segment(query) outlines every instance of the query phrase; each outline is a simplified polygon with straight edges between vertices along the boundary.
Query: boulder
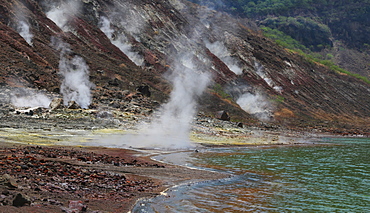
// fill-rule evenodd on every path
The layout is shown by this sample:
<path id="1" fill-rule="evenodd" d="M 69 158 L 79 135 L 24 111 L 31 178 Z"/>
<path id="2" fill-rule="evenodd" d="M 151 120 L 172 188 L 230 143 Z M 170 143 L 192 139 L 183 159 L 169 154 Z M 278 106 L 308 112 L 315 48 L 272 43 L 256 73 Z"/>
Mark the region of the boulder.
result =
<path id="1" fill-rule="evenodd" d="M 63 99 L 61 98 L 57 98 L 53 99 L 49 106 L 51 110 L 60 109 L 62 109 L 64 107 L 63 104 Z"/>
<path id="2" fill-rule="evenodd" d="M 151 96 L 151 92 L 150 91 L 149 86 L 145 85 L 146 86 L 139 86 L 135 89 L 144 96 L 149 97 Z"/>
<path id="3" fill-rule="evenodd" d="M 27 196 L 23 194 L 19 193 L 15 196 L 15 197 L 13 201 L 13 204 L 12 205 L 16 207 L 21 207 L 26 205 L 30 205 L 31 203 L 30 198 Z"/>
<path id="4" fill-rule="evenodd" d="M 230 117 L 226 111 L 222 110 L 223 111 L 218 111 L 216 114 L 216 118 L 222 120 L 226 121 L 230 121 Z"/>

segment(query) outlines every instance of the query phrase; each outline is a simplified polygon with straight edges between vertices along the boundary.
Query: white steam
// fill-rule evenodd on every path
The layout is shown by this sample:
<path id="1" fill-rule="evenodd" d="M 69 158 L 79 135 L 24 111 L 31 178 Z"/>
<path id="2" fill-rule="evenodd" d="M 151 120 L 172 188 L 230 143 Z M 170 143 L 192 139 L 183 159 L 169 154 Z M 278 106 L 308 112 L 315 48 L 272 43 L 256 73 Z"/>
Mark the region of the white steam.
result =
<path id="1" fill-rule="evenodd" d="M 277 92 L 281 93 L 283 92 L 283 88 L 280 86 L 276 86 L 273 80 L 267 76 L 267 75 L 264 71 L 264 67 L 260 64 L 257 62 L 255 62 L 255 69 L 257 74 L 272 88 Z"/>
<path id="2" fill-rule="evenodd" d="M 59 72 L 63 76 L 63 80 L 61 86 L 60 91 L 63 96 L 63 101 L 64 105 L 68 105 L 69 101 L 75 101 L 80 107 L 85 109 L 88 108 L 91 103 L 92 98 L 91 93 L 91 89 L 94 85 L 89 81 L 89 68 L 84 59 L 76 55 L 72 57 L 72 53 L 70 49 L 68 44 L 61 41 L 57 39 L 53 38 L 52 45 L 60 51 Z"/>
<path id="3" fill-rule="evenodd" d="M 116 24 L 127 32 L 137 40 L 140 41 L 140 37 L 143 31 L 148 25 L 149 22 L 152 21 L 157 22 L 153 18 L 153 16 L 149 14 L 154 12 L 151 6 L 147 6 L 143 7 L 133 4 L 128 1 L 115 1 L 115 9 L 119 9 L 110 16 L 110 20 L 116 20 Z"/>
<path id="4" fill-rule="evenodd" d="M 165 104 L 162 107 L 157 115 L 150 124 L 142 129 L 143 133 L 138 136 L 136 144 L 139 143 L 146 147 L 179 148 L 185 148 L 191 146 L 189 135 L 192 121 L 196 113 L 197 105 L 197 100 L 203 93 L 211 80 L 210 75 L 197 69 L 192 60 L 192 55 L 187 54 L 177 59 L 173 72 L 167 78 L 172 82 L 173 86 L 169 101 Z"/>
<path id="5" fill-rule="evenodd" d="M 118 47 L 121 51 L 127 55 L 131 61 L 132 61 L 138 66 L 142 66 L 144 61 L 143 57 L 136 52 L 132 50 L 132 46 L 127 38 L 123 33 L 119 34 L 116 38 L 112 38 L 114 37 L 113 35 L 114 31 L 111 27 L 111 24 L 108 18 L 104 17 L 101 17 L 100 22 L 100 28 L 111 41 L 114 45 Z"/>
<path id="6" fill-rule="evenodd" d="M 50 102 L 51 104 L 51 99 L 47 96 L 45 94 L 28 89 L 19 89 L 21 90 L 14 91 L 12 92 L 10 100 L 13 105 L 17 107 L 38 107 L 49 108 Z"/>
<path id="7" fill-rule="evenodd" d="M 230 54 L 226 47 L 221 42 L 217 41 L 213 43 L 207 42 L 205 42 L 207 48 L 224 63 L 228 66 L 229 69 L 237 75 L 241 75 L 243 72 L 242 68 L 240 68 L 236 60 L 230 56 Z"/>
<path id="8" fill-rule="evenodd" d="M 108 38 L 112 40 L 113 39 L 113 35 L 114 31 L 111 27 L 111 23 L 107 17 L 102 16 L 100 19 L 100 27 L 101 25 L 100 29 Z"/>
<path id="9" fill-rule="evenodd" d="M 245 93 L 238 98 L 236 102 L 243 110 L 254 116 L 258 119 L 262 121 L 269 121 L 272 117 L 272 112 L 273 106 L 272 104 L 266 97 L 259 93 L 253 94 L 249 93 Z"/>
<path id="10" fill-rule="evenodd" d="M 24 7 L 23 7 L 18 4 L 13 4 L 13 9 L 15 12 L 13 19 L 16 24 L 14 25 L 15 27 L 15 29 L 26 42 L 31 46 L 33 45 L 32 40 L 34 35 L 32 34 L 29 22 L 28 14 L 28 10 Z"/>
<path id="11" fill-rule="evenodd" d="M 55 5 L 46 13 L 47 17 L 53 21 L 56 25 L 64 31 L 69 31 L 68 23 L 72 20 L 74 16 L 76 16 L 80 8 L 80 1 L 76 1 L 70 0 L 65 2 L 60 5 Z"/>
<path id="12" fill-rule="evenodd" d="M 19 21 L 17 27 L 17 32 L 25 39 L 27 43 L 31 46 L 33 45 L 32 42 L 33 35 L 30 30 L 29 24 L 27 22 L 23 21 Z"/>

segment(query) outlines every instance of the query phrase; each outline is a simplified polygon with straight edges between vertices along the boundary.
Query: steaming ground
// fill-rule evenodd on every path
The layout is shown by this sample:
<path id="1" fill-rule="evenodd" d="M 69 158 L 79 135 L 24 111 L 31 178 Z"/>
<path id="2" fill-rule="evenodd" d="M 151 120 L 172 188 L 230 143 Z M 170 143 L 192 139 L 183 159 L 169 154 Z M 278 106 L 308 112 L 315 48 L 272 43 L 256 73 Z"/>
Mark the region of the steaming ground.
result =
<path id="1" fill-rule="evenodd" d="M 213 43 L 206 41 L 205 43 L 207 48 L 215 55 L 220 59 L 227 65 L 229 69 L 237 75 L 241 75 L 243 72 L 243 71 L 238 64 L 237 60 L 231 57 L 231 55 L 227 49 L 222 43 L 218 41 Z"/>
<path id="2" fill-rule="evenodd" d="M 274 144 L 290 144 L 302 141 L 295 138 L 306 136 L 304 132 L 295 132 L 279 129 L 266 131 L 256 127 L 240 127 L 237 122 L 224 121 L 205 116 L 192 114 L 185 123 L 181 124 L 175 111 L 164 113 L 160 110 L 166 109 L 176 103 L 169 102 L 151 117 L 143 113 L 148 109 L 135 107 L 136 114 L 122 111 L 118 109 L 107 106 L 96 109 L 59 109 L 53 110 L 40 108 L 31 115 L 20 112 L 10 101 L 13 96 L 21 94 L 34 94 L 34 90 L 17 90 L 5 89 L 0 91 L 1 101 L 0 115 L 2 119 L 0 126 L 0 138 L 5 142 L 10 142 L 45 145 L 94 146 L 121 148 L 131 148 L 169 150 L 194 150 L 203 144 L 212 145 L 251 145 Z M 48 101 L 54 97 L 50 94 L 44 93 Z M 193 109 L 184 110 L 193 113 Z M 312 134 L 306 137 L 315 137 Z"/>
<path id="3" fill-rule="evenodd" d="M 27 43 L 31 46 L 33 45 L 32 41 L 33 37 L 33 35 L 31 31 L 30 32 L 30 27 L 28 23 L 24 21 L 19 21 L 17 28 L 17 30 L 21 36 L 25 39 Z"/>
<path id="4" fill-rule="evenodd" d="M 142 66 L 144 62 L 144 58 L 139 53 L 132 50 L 132 46 L 129 41 L 127 37 L 122 33 L 120 33 L 116 32 L 112 29 L 110 20 L 106 17 L 102 16 L 100 20 L 100 28 L 116 47 L 117 47 L 130 58 L 130 60 L 134 62 L 137 66 Z"/>
<path id="5" fill-rule="evenodd" d="M 89 68 L 85 61 L 82 57 L 75 55 L 70 49 L 69 44 L 64 42 L 58 38 L 52 37 L 52 44 L 56 49 L 60 51 L 59 71 L 62 77 L 62 83 L 60 89 L 63 99 L 64 105 L 67 106 L 70 101 L 75 101 L 82 109 L 87 109 L 91 103 L 92 97 L 91 90 L 94 86 L 89 79 Z"/>
<path id="6" fill-rule="evenodd" d="M 169 101 L 166 103 L 154 114 L 150 123 L 138 125 L 138 133 L 125 136 L 120 139 L 115 138 L 110 140 L 115 141 L 115 145 L 121 141 L 121 144 L 133 144 L 129 146 L 144 148 L 182 149 L 183 149 L 195 146 L 190 142 L 189 136 L 191 129 L 191 124 L 197 112 L 197 101 L 207 87 L 211 80 L 210 76 L 208 73 L 200 71 L 193 63 L 191 54 L 184 53 L 178 56 L 172 72 L 167 75 L 167 79 L 172 83 L 173 87 Z"/>
<path id="7" fill-rule="evenodd" d="M 77 14 L 81 8 L 81 3 L 78 1 L 69 0 L 69 1 L 64 2 L 59 5 L 56 3 L 48 6 L 50 7 L 48 12 L 46 12 L 47 17 L 53 21 L 59 28 L 66 32 L 70 30 L 71 30 L 69 23 Z"/>
<path id="8" fill-rule="evenodd" d="M 51 97 L 40 91 L 34 89 L 24 88 L 16 88 L 18 89 L 14 89 L 9 92 L 9 101 L 16 107 L 38 107 L 49 108 L 49 106 L 51 102 Z"/>

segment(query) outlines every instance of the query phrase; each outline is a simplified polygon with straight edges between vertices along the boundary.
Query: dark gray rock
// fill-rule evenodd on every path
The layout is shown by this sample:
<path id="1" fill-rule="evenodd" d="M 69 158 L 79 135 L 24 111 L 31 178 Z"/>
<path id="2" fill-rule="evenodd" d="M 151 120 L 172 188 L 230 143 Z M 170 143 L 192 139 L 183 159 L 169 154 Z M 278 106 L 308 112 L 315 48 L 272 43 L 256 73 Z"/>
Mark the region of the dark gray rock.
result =
<path id="1" fill-rule="evenodd" d="M 24 195 L 20 193 L 18 193 L 15 197 L 13 201 L 12 205 L 16 207 L 20 207 L 24 206 L 32 204 L 31 203 L 31 202 L 28 196 Z"/>

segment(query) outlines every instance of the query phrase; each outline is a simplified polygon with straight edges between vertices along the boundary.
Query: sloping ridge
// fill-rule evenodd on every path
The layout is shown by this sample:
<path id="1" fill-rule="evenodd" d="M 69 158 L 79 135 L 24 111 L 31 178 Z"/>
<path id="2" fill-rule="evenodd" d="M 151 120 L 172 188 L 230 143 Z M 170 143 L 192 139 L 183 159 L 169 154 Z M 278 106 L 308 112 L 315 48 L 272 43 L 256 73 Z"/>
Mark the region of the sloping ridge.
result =
<path id="1" fill-rule="evenodd" d="M 149 85 L 154 100 L 165 101 L 172 88 L 163 74 L 172 71 L 178 55 L 190 52 L 199 69 L 212 73 L 214 82 L 200 101 L 200 109 L 207 115 L 213 115 L 220 110 L 225 110 L 230 113 L 232 120 L 238 120 L 250 123 L 259 124 L 257 119 L 262 112 L 268 114 L 261 121 L 290 127 L 317 128 L 333 131 L 340 131 L 344 129 L 352 129 L 354 133 L 368 133 L 370 121 L 370 88 L 368 84 L 350 76 L 337 73 L 320 64 L 310 62 L 299 55 L 282 48 L 261 35 L 253 23 L 246 19 L 236 20 L 225 14 L 213 11 L 182 0 L 159 1 L 155 0 L 122 1 L 90 0 L 81 2 L 79 10 L 70 15 L 67 23 L 69 30 L 62 29 L 47 16 L 47 12 L 54 8 L 61 8 L 63 1 L 0 0 L 0 11 L 0 86 L 34 87 L 52 92 L 59 92 L 60 83 L 59 70 L 59 51 L 51 45 L 52 37 L 60 39 L 69 44 L 73 53 L 83 58 L 89 66 L 91 80 L 95 85 L 93 92 L 94 102 L 99 103 L 102 97 L 113 100 L 122 97 L 121 90 L 133 90 L 140 85 Z M 260 94 L 269 106 L 259 112 L 242 110 L 236 102 L 246 94 L 255 97 Z M 27 20 L 33 35 L 32 46 L 25 41 L 15 28 L 20 19 Z M 113 43 L 122 35 L 130 53 L 125 53 Z M 102 17 L 110 21 L 111 37 L 102 30 Z M 131 52 L 142 58 L 142 64 L 133 63 Z M 214 49 L 215 45 L 220 49 L 224 48 L 224 56 L 220 56 Z M 238 74 L 231 66 L 231 62 L 243 72 Z M 262 99 L 253 99 L 257 104 Z M 215 90 L 221 87 L 223 91 Z"/>

